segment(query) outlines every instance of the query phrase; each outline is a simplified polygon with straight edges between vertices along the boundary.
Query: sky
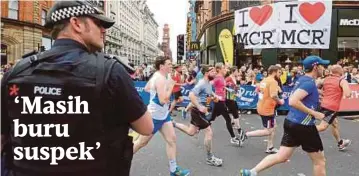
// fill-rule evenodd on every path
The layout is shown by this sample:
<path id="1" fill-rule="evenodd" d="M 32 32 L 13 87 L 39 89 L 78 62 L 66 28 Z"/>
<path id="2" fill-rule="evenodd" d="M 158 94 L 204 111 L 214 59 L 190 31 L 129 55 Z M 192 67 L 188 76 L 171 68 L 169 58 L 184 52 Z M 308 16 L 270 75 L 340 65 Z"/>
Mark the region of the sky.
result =
<path id="1" fill-rule="evenodd" d="M 169 24 L 170 32 L 170 47 L 172 52 L 172 56 L 175 62 L 177 58 L 177 35 L 186 33 L 187 14 L 189 6 L 188 0 L 147 0 L 147 4 L 149 8 L 154 15 L 154 17 L 159 26 L 158 31 L 159 29 L 159 42 L 161 42 L 162 44 L 163 27 L 165 23 Z"/>

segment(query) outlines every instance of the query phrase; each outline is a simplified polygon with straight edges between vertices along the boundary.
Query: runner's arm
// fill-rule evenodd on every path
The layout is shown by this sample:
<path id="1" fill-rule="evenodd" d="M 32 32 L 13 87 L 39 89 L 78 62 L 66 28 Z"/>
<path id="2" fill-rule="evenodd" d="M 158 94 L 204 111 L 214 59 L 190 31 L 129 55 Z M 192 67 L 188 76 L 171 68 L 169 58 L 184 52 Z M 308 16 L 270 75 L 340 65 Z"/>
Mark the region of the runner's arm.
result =
<path id="1" fill-rule="evenodd" d="M 279 105 L 281 102 L 280 103 L 281 99 L 280 99 L 278 94 L 279 90 L 279 87 L 277 82 L 274 82 L 269 85 L 269 90 L 271 98 L 275 100 Z"/>
<path id="2" fill-rule="evenodd" d="M 298 89 L 290 96 L 289 101 L 289 105 L 303 112 L 315 116 L 313 115 L 317 112 L 307 107 L 303 104 L 301 100 L 305 98 L 308 94 L 309 93 L 302 89 Z"/>
<path id="3" fill-rule="evenodd" d="M 197 98 L 195 94 L 196 93 L 190 92 L 189 95 L 189 99 L 190 99 L 192 104 L 196 107 L 199 108 L 201 106 L 202 106 L 197 100 Z"/>
<path id="4" fill-rule="evenodd" d="M 174 84 L 173 80 L 167 81 L 166 79 L 160 78 L 156 82 L 155 84 L 159 99 L 161 104 L 164 104 L 170 102 L 170 98 L 172 93 L 172 91 Z M 166 86 L 163 85 L 167 85 L 169 86 L 167 90 L 166 91 Z"/>
<path id="5" fill-rule="evenodd" d="M 147 82 L 144 89 L 146 92 L 150 92 L 150 88 L 151 80 Z"/>
<path id="6" fill-rule="evenodd" d="M 349 86 L 349 82 L 348 84 L 347 80 L 343 79 L 340 83 L 341 88 L 342 86 L 344 96 L 347 98 L 351 97 L 351 90 Z"/>

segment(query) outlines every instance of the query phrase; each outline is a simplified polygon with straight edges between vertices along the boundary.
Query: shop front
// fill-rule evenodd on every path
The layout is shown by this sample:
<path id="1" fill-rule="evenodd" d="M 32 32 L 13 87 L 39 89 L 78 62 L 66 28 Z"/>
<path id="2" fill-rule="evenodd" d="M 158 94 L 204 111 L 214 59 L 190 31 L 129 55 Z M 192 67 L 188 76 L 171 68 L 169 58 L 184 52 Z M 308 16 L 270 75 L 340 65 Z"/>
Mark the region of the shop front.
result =
<path id="1" fill-rule="evenodd" d="M 266 67 L 273 64 L 279 63 L 283 65 L 291 65 L 293 66 L 301 64 L 302 60 L 309 55 L 318 55 L 331 61 L 331 64 L 341 63 L 347 65 L 351 65 L 358 66 L 359 52 L 359 6 L 350 6 L 346 7 L 334 5 L 332 11 L 332 20 L 331 27 L 331 32 L 329 49 L 319 49 L 315 48 L 305 49 L 284 48 L 278 49 L 245 49 L 237 42 L 235 35 L 233 38 L 233 64 L 239 66 L 245 64 L 251 64 L 254 66 L 258 66 L 262 65 Z M 217 22 L 207 27 L 201 36 L 201 50 L 200 55 L 201 63 L 211 64 L 224 61 L 223 53 L 221 51 L 221 46 L 219 41 L 219 37 L 222 30 L 227 29 L 231 31 L 233 36 L 234 15 L 226 19 L 216 19 Z"/>

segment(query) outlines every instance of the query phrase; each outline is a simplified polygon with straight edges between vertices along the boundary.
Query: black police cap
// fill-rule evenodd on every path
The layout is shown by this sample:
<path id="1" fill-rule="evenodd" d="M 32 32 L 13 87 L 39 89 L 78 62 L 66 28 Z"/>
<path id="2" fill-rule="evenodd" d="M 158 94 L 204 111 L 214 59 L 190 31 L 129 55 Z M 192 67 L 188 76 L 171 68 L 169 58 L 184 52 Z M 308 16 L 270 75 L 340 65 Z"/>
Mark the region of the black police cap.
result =
<path id="1" fill-rule="evenodd" d="M 69 1 L 65 0 L 67 1 L 59 1 L 54 4 L 54 5 L 50 10 L 46 18 L 45 28 L 51 28 L 57 23 L 61 21 L 66 19 L 70 19 L 72 17 L 88 16 L 99 20 L 101 25 L 105 28 L 109 28 L 116 22 L 111 19 L 105 16 L 104 12 L 90 4 L 89 2 L 83 1 L 77 0 L 79 1 Z"/>

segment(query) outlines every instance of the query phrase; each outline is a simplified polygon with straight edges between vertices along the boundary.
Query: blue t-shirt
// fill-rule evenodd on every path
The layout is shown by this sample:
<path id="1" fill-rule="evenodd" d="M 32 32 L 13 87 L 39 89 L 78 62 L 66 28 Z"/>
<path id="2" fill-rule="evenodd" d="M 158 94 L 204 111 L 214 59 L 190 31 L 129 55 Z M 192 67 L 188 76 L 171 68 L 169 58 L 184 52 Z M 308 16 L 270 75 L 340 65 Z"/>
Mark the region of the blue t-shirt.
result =
<path id="1" fill-rule="evenodd" d="M 319 93 L 315 83 L 314 79 L 308 76 L 304 75 L 304 76 L 299 77 L 294 86 L 292 93 L 298 89 L 301 89 L 307 92 L 308 94 L 303 100 L 302 98 L 302 103 L 307 107 L 312 109 L 315 110 L 318 108 L 319 104 Z M 310 115 L 299 110 L 293 107 L 289 107 L 289 112 L 287 118 L 291 122 L 303 125 L 315 125 L 315 118 Z"/>

